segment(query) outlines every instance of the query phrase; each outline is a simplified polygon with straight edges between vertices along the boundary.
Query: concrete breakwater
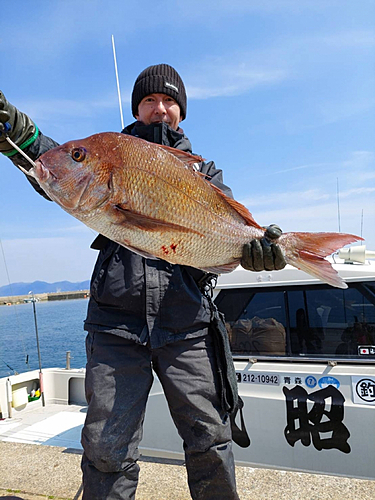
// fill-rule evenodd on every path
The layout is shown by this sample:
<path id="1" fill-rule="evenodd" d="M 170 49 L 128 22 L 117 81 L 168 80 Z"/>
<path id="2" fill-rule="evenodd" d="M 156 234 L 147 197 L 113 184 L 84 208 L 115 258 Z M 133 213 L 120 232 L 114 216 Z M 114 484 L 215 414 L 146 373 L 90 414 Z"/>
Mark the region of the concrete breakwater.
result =
<path id="1" fill-rule="evenodd" d="M 59 300 L 80 299 L 89 297 L 89 290 L 79 290 L 81 291 L 62 292 L 44 293 L 38 294 L 34 294 L 36 301 L 54 301 Z M 9 305 L 20 304 L 33 301 L 31 295 L 20 295 L 16 296 L 10 296 L 0 297 L 0 305 Z"/>

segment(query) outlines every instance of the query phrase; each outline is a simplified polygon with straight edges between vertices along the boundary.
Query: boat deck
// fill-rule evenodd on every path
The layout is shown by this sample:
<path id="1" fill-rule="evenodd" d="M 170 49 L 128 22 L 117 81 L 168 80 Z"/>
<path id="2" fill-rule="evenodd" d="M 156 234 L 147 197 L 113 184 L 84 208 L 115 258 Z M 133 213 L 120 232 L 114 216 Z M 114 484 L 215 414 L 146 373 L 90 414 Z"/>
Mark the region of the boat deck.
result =
<path id="1" fill-rule="evenodd" d="M 86 406 L 50 404 L 43 408 L 39 401 L 31 404 L 29 410 L 14 413 L 13 418 L 0 421 L 0 498 L 6 499 L 39 500 L 48 498 L 77 500 L 81 498 L 81 475 L 80 466 L 81 454 L 80 435 L 86 411 Z M 260 499 L 338 499 L 342 498 L 360 500 L 375 498 L 375 481 L 267 469 L 246 467 L 236 467 L 238 489 L 241 500 Z M 186 480 L 186 472 L 182 461 L 142 457 L 140 461 L 141 469 L 137 500 L 188 500 L 190 497 Z"/>
<path id="2" fill-rule="evenodd" d="M 27 405 L 30 409 L 19 412 L 13 410 L 13 417 L 0 421 L 0 440 L 6 442 L 10 442 L 63 447 L 69 449 L 81 450 L 80 436 L 86 413 L 86 406 L 72 405 L 50 404 L 43 407 L 39 400 Z"/>

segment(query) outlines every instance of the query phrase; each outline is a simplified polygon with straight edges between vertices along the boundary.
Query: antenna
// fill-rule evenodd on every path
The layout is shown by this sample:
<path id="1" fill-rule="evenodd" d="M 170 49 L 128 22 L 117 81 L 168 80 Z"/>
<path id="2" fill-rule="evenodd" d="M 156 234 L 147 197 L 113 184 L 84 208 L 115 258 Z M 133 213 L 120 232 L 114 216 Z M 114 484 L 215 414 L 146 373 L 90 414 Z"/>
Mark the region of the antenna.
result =
<path id="1" fill-rule="evenodd" d="M 364 211 L 362 208 L 361 217 L 361 230 L 360 235 L 362 239 L 363 236 L 363 215 Z"/>
<path id="2" fill-rule="evenodd" d="M 115 72 L 116 76 L 117 88 L 119 103 L 121 121 L 122 131 L 124 128 L 124 124 L 122 108 L 121 99 L 120 89 L 118 73 L 115 46 L 114 36 L 112 34 L 112 44 L 114 60 Z"/>
<path id="3" fill-rule="evenodd" d="M 338 219 L 338 228 L 339 232 L 341 232 L 340 215 L 340 211 L 339 194 L 339 181 L 337 177 L 337 201 Z"/>

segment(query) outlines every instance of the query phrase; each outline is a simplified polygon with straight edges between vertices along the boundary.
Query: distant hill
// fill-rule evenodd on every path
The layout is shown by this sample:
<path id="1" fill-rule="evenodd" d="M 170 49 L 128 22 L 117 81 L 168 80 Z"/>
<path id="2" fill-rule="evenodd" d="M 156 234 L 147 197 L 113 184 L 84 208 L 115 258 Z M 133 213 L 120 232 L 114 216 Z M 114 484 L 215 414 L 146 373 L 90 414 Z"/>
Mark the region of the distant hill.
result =
<path id="1" fill-rule="evenodd" d="M 3 286 L 0 287 L 0 297 L 23 295 L 27 295 L 31 290 L 36 294 L 44 293 L 63 292 L 84 290 L 88 290 L 90 281 L 86 280 L 87 281 L 73 283 L 68 281 L 63 281 L 59 282 L 49 283 L 42 281 L 35 281 L 31 283 L 25 283 L 21 282 Z"/>

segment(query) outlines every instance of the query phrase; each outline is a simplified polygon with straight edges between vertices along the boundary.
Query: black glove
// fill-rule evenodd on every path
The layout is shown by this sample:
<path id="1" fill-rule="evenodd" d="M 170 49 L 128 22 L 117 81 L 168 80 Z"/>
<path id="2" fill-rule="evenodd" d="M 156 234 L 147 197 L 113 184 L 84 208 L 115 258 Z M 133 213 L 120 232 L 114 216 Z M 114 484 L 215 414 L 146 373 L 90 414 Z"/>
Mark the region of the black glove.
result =
<path id="1" fill-rule="evenodd" d="M 282 230 L 277 225 L 273 224 L 266 228 L 265 236 L 259 240 L 255 238 L 243 246 L 243 253 L 241 261 L 241 266 L 246 269 L 252 271 L 264 271 L 279 270 L 284 268 L 286 264 L 284 257 L 280 248 L 274 241 L 278 239 L 282 234 Z"/>
<path id="2" fill-rule="evenodd" d="M 22 149 L 28 145 L 28 141 L 33 142 L 33 138 L 37 133 L 37 129 L 35 125 L 27 115 L 21 112 L 6 100 L 4 95 L 0 90 L 0 153 L 3 153 L 7 155 L 11 154 L 14 150 L 12 146 L 6 141 L 4 132 L 3 131 L 1 125 L 7 122 L 9 123 L 11 128 L 8 134 L 9 138 Z"/>

